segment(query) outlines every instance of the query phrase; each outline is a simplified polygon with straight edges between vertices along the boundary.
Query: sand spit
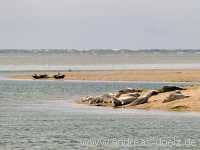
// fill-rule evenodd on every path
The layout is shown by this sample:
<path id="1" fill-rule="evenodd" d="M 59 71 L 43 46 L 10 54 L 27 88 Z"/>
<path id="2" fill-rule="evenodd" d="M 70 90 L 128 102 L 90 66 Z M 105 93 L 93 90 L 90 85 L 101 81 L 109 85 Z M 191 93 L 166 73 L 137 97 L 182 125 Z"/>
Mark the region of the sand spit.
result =
<path id="1" fill-rule="evenodd" d="M 157 69 L 153 69 L 155 70 L 120 70 L 100 71 L 81 71 L 63 72 L 65 76 L 64 80 L 89 80 L 108 81 L 146 81 L 165 82 L 187 82 L 200 81 L 200 70 L 196 69 L 179 69 L 173 70 L 175 69 L 168 70 L 162 69 L 164 70 Z M 14 79 L 33 79 L 32 74 L 26 75 L 22 75 L 18 74 L 20 75 L 15 75 L 10 78 Z M 57 72 L 49 74 L 49 76 L 51 76 Z M 53 78 L 49 78 L 49 80 L 53 80 Z"/>

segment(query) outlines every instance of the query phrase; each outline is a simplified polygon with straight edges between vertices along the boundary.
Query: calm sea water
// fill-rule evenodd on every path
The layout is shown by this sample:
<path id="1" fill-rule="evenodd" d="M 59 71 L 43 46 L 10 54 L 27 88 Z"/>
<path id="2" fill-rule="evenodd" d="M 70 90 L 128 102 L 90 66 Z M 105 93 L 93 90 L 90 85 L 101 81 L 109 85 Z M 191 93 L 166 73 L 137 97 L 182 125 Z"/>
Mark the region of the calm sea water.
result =
<path id="1" fill-rule="evenodd" d="M 134 110 L 106 108 L 98 107 L 91 107 L 74 104 L 74 100 L 78 100 L 81 96 L 94 95 L 110 92 L 129 87 L 145 88 L 149 89 L 154 88 L 158 88 L 169 83 L 120 82 L 64 81 L 54 81 L 8 80 L 6 76 L 16 74 L 31 74 L 36 71 L 69 70 L 95 70 L 118 69 L 139 69 L 166 68 L 170 69 L 183 68 L 200 68 L 200 53 L 196 52 L 190 53 L 190 51 L 178 53 L 174 52 L 166 53 L 160 52 L 148 53 L 150 52 L 134 53 L 122 53 L 118 54 L 114 53 L 98 54 L 92 51 L 92 53 L 73 53 L 59 52 L 55 51 L 51 52 L 45 50 L 43 51 L 0 51 L 0 150 L 44 150 L 48 149 L 52 150 L 81 149 L 162 149 L 200 149 L 200 131 L 199 127 L 200 121 L 200 113 L 182 113 Z M 184 84 L 182 83 L 172 83 L 175 84 Z"/>
<path id="2" fill-rule="evenodd" d="M 131 110 L 94 107 L 90 107 L 79 105 L 74 105 L 73 101 L 77 99 L 81 96 L 90 95 L 98 95 L 110 91 L 110 92 L 124 88 L 131 87 L 139 87 L 148 89 L 161 87 L 164 83 L 114 82 L 60 81 L 25 81 L 1 80 L 0 85 L 0 149 L 5 150 L 18 150 L 27 149 L 31 150 L 50 149 L 54 150 L 59 149 L 122 149 L 181 149 L 199 149 L 200 145 L 200 131 L 199 127 L 200 121 L 200 114 L 196 113 L 174 113 L 154 111 Z"/>
<path id="3" fill-rule="evenodd" d="M 8 71 L 13 70 L 17 71 L 44 70 L 97 70 L 123 69 L 158 69 L 162 68 L 166 69 L 189 68 L 200 68 L 200 51 L 193 51 L 189 50 L 185 51 L 171 51 L 167 50 L 161 51 L 138 51 L 134 52 L 130 51 L 119 51 L 109 50 L 105 51 L 101 50 L 84 51 L 84 52 L 76 50 L 74 53 L 68 50 L 6 50 L 0 50 L 0 71 Z"/>

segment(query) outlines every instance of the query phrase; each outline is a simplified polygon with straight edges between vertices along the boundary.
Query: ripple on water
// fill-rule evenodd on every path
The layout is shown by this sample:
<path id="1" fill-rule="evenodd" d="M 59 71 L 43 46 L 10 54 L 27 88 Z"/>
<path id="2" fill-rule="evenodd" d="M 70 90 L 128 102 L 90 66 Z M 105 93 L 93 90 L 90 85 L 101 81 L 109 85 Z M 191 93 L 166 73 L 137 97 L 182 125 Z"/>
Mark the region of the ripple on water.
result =
<path id="1" fill-rule="evenodd" d="M 40 82 L 18 81 L 1 81 L 0 86 L 1 95 L 0 104 L 0 149 L 82 149 L 90 147 L 93 149 L 97 149 L 98 142 L 105 142 L 101 145 L 105 147 L 101 149 L 131 149 L 134 145 L 124 145 L 118 141 L 128 139 L 132 140 L 141 139 L 147 140 L 152 137 L 157 140 L 163 138 L 171 138 L 176 137 L 181 140 L 188 139 L 194 139 L 196 142 L 200 137 L 200 131 L 199 127 L 200 121 L 200 117 L 199 113 L 177 113 L 154 111 L 131 110 L 93 107 L 78 107 L 71 104 L 71 99 L 77 98 L 84 95 L 99 94 L 109 91 L 114 91 L 122 88 L 131 87 L 157 88 L 163 85 L 162 83 L 140 83 L 118 82 Z M 146 147 L 150 149 L 169 149 L 169 147 L 156 147 L 154 144 Z M 138 146 L 137 149 L 144 149 L 144 146 Z M 199 147 L 197 142 L 195 148 Z M 183 144 L 179 149 L 184 148 Z M 116 141 L 118 142 L 116 146 Z"/>

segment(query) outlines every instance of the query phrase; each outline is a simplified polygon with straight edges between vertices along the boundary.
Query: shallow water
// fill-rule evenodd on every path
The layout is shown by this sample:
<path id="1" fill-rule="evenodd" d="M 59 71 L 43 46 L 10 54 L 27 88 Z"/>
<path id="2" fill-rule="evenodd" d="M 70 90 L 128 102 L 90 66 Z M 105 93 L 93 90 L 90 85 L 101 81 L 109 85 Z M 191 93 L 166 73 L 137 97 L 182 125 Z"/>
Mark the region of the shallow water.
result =
<path id="1" fill-rule="evenodd" d="M 73 104 L 73 100 L 77 99 L 81 96 L 101 94 L 110 91 L 110 92 L 124 88 L 130 87 L 153 88 L 160 88 L 164 83 L 120 82 L 103 82 L 59 81 L 29 81 L 1 80 L 0 85 L 0 149 L 75 149 L 131 149 L 135 148 L 140 149 L 199 149 L 200 139 L 200 131 L 199 127 L 200 121 L 200 113 L 184 113 L 166 112 L 152 111 L 117 109 L 97 107 L 91 107 Z"/>

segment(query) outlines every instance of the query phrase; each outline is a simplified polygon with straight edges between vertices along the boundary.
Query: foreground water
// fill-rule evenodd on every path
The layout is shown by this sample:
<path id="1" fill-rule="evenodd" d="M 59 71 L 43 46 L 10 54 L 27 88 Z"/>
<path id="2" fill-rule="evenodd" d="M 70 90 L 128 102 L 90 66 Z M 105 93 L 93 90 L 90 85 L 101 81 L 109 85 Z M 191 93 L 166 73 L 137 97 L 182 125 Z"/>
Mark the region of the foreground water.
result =
<path id="1" fill-rule="evenodd" d="M 124 88 L 130 87 L 153 88 L 158 88 L 169 83 L 153 83 L 131 82 L 116 82 L 60 81 L 30 81 L 0 80 L 0 149 L 6 149 L 10 150 L 17 149 L 53 149 L 127 149 L 131 149 L 135 148 L 140 149 L 199 149 L 200 145 L 200 131 L 199 127 L 200 121 L 200 113 L 183 113 L 151 111 L 133 110 L 117 109 L 94 107 L 90 107 L 79 105 L 74 105 L 73 101 L 77 99 L 81 96 L 90 95 L 96 95 L 110 91 L 110 92 Z"/>

